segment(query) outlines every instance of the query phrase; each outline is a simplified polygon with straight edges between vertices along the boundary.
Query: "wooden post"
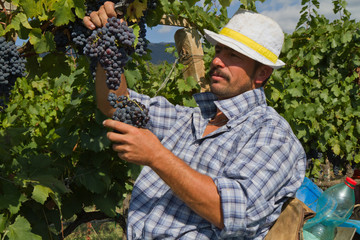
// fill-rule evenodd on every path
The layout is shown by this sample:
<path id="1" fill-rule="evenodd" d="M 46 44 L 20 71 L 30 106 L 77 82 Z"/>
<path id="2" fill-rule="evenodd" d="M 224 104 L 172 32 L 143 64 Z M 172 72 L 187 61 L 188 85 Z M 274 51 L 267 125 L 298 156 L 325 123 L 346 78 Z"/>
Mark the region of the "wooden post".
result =
<path id="1" fill-rule="evenodd" d="M 183 73 L 184 79 L 191 76 L 198 82 L 201 87 L 201 92 L 209 91 L 209 86 L 205 79 L 205 70 L 203 58 L 204 53 L 203 52 L 201 41 L 201 37 L 197 31 L 193 28 L 184 28 L 177 30 L 174 37 L 176 46 L 179 56 L 179 60 L 182 64 L 186 65 L 186 69 Z"/>
<path id="2" fill-rule="evenodd" d="M 201 87 L 201 92 L 209 91 L 209 85 L 206 81 L 205 74 L 205 70 L 203 58 L 203 51 L 201 41 L 201 37 L 199 33 L 191 25 L 186 19 L 180 18 L 175 18 L 172 16 L 168 16 L 164 15 L 160 22 L 161 25 L 180 26 L 185 28 L 177 30 L 174 37 L 177 50 L 180 59 L 179 60 L 182 64 L 186 65 L 186 69 L 183 73 L 184 78 L 192 76 L 198 82 Z"/>

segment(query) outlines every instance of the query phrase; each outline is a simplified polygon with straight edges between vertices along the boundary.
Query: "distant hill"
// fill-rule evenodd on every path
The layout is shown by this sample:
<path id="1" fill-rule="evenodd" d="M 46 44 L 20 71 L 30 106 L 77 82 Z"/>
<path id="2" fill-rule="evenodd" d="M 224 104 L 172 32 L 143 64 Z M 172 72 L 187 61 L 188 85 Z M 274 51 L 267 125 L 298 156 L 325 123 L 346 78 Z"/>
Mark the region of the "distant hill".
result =
<path id="1" fill-rule="evenodd" d="M 165 53 L 165 49 L 171 46 L 175 46 L 175 43 L 150 43 L 149 42 L 148 47 L 152 52 L 151 53 L 152 60 L 150 61 L 154 64 L 159 64 L 163 62 L 164 61 L 168 61 L 166 62 L 172 63 L 175 61 L 175 57 L 173 55 L 166 52 Z"/>

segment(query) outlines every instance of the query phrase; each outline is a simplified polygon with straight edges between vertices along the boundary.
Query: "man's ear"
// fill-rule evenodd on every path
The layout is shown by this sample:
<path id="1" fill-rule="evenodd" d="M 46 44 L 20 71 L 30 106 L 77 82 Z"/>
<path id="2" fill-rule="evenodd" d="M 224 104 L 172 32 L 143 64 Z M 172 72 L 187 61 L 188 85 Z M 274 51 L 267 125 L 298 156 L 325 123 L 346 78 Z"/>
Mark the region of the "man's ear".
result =
<path id="1" fill-rule="evenodd" d="M 259 66 L 255 74 L 254 79 L 254 83 L 256 88 L 261 87 L 266 80 L 270 77 L 274 69 L 269 66 L 265 65 L 260 65 L 262 66 Z"/>

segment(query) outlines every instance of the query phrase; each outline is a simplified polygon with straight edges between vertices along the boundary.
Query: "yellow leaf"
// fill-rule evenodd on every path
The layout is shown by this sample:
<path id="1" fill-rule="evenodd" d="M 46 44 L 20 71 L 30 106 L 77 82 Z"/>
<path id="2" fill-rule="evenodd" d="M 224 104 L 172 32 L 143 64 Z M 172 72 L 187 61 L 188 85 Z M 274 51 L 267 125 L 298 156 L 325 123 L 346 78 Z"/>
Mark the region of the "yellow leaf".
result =
<path id="1" fill-rule="evenodd" d="M 143 1 L 137 0 L 135 0 L 132 4 L 131 3 L 127 9 L 127 14 L 129 23 L 130 22 L 137 22 L 138 19 L 143 16 L 143 11 L 146 10 L 147 6 L 147 0 L 141 0 Z"/>

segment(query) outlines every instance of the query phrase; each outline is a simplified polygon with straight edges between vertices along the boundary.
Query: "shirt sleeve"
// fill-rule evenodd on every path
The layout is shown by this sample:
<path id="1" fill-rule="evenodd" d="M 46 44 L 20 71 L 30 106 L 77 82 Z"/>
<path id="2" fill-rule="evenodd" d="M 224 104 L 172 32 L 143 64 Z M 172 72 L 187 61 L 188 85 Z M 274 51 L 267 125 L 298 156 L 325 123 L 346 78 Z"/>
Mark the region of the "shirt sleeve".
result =
<path id="1" fill-rule="evenodd" d="M 263 128 L 256 132 L 241 151 L 237 153 L 235 158 L 226 164 L 222 175 L 214 178 L 214 181 L 217 186 L 221 199 L 224 222 L 225 226 L 221 233 L 222 238 L 241 236 L 246 238 L 252 239 L 267 231 L 280 214 L 282 204 L 287 200 L 287 197 L 294 196 L 297 190 L 300 186 L 305 175 L 305 153 L 299 141 L 292 135 L 281 129 L 275 127 L 273 128 Z"/>
<path id="2" fill-rule="evenodd" d="M 138 93 L 129 89 L 129 94 L 131 99 L 135 99 L 145 105 L 145 106 L 149 111 L 149 115 L 150 119 L 149 123 L 149 128 L 161 141 L 164 137 L 169 129 L 175 124 L 176 120 L 191 110 L 191 108 L 173 104 L 169 102 L 165 97 L 159 96 L 151 98 L 149 96 Z"/>

